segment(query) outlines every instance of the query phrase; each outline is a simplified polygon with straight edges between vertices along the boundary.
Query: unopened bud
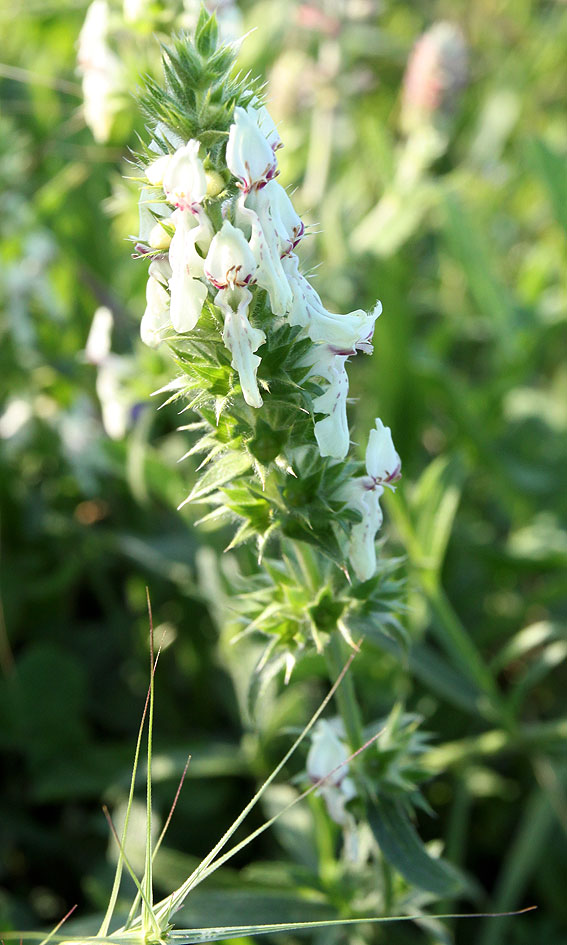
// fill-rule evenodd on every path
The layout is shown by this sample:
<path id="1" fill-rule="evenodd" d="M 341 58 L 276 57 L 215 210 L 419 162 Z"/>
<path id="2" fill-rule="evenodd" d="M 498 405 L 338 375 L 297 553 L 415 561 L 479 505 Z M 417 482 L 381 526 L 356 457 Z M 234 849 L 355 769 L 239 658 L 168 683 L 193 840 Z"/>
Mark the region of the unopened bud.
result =
<path id="1" fill-rule="evenodd" d="M 171 159 L 171 155 L 164 155 L 151 163 L 145 170 L 145 175 L 151 186 L 156 187 L 162 187 L 164 176 Z"/>
<path id="2" fill-rule="evenodd" d="M 207 196 L 212 197 L 218 196 L 226 187 L 226 183 L 221 174 L 216 171 L 206 171 L 205 178 L 206 178 Z"/>
<path id="3" fill-rule="evenodd" d="M 156 223 L 150 232 L 148 240 L 148 243 L 151 249 L 162 250 L 168 249 L 170 245 L 172 237 L 165 227 L 160 223 Z"/>

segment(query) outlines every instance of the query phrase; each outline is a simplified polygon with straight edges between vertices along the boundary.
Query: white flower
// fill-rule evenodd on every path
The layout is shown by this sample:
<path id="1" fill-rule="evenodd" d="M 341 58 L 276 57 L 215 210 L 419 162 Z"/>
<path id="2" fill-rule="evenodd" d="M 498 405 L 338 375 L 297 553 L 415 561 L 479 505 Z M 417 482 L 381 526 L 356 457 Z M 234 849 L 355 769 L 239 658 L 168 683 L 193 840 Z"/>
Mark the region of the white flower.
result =
<path id="1" fill-rule="evenodd" d="M 283 261 L 283 267 L 293 293 L 293 301 L 288 317 L 290 324 L 303 327 L 313 342 L 327 343 L 335 348 L 337 354 L 354 354 L 359 350 L 369 354 L 373 351 L 371 341 L 375 322 L 383 310 L 379 301 L 370 314 L 360 309 L 345 315 L 332 313 L 326 310 L 317 292 L 309 282 L 298 270 L 299 260 L 295 254 L 290 254 Z"/>
<path id="2" fill-rule="evenodd" d="M 350 495 L 350 506 L 362 514 L 362 522 L 352 525 L 349 543 L 349 559 L 357 578 L 361 581 L 367 581 L 374 575 L 376 568 L 376 560 L 375 537 L 382 524 L 383 516 L 379 502 L 380 497 L 384 491 L 382 486 L 375 485 L 368 489 L 364 480 L 358 479 L 351 484 L 353 488 Z"/>
<path id="3" fill-rule="evenodd" d="M 304 225 L 297 213 L 286 191 L 276 180 L 267 183 L 265 187 L 251 192 L 246 199 L 246 207 L 254 211 L 258 217 L 266 238 L 274 242 L 277 254 L 281 257 L 289 254 L 303 236 L 304 230 Z"/>
<path id="4" fill-rule="evenodd" d="M 394 446 L 390 428 L 385 426 L 378 417 L 375 422 L 375 429 L 371 430 L 366 452 L 366 464 L 368 474 L 376 484 L 385 485 L 395 491 L 393 484 L 401 478 L 401 460 Z"/>
<path id="5" fill-rule="evenodd" d="M 207 278 L 217 289 L 238 286 L 244 286 L 251 282 L 257 267 L 255 259 L 251 249 L 241 230 L 233 226 L 229 221 L 225 220 L 221 229 L 213 238 L 204 265 L 204 271 Z"/>
<path id="6" fill-rule="evenodd" d="M 263 405 L 257 382 L 256 375 L 261 358 L 253 353 L 266 341 L 264 332 L 251 326 L 248 319 L 248 308 L 253 296 L 247 287 L 254 279 L 256 262 L 250 247 L 242 232 L 228 221 L 224 221 L 222 228 L 213 238 L 204 265 L 205 276 L 219 290 L 214 300 L 224 315 L 223 342 L 232 354 L 232 366 L 238 372 L 241 389 L 246 403 L 257 408 Z"/>
<path id="7" fill-rule="evenodd" d="M 381 526 L 383 517 L 379 502 L 384 490 L 384 486 L 394 489 L 393 483 L 400 479 L 401 471 L 401 460 L 393 444 L 390 428 L 384 426 L 381 420 L 377 418 L 375 422 L 375 429 L 370 432 L 366 453 L 366 466 L 368 475 L 356 478 L 342 488 L 340 497 L 361 514 L 362 521 L 352 526 L 349 543 L 349 559 L 357 578 L 361 581 L 369 580 L 374 574 L 376 569 L 375 535 Z"/>
<path id="8" fill-rule="evenodd" d="M 277 163 L 271 144 L 267 141 L 260 127 L 258 111 L 250 104 L 246 109 L 237 106 L 234 111 L 234 122 L 230 128 L 226 152 L 226 161 L 231 172 L 239 181 L 243 190 L 246 194 L 253 188 L 261 186 L 269 181 L 276 175 Z"/>
<path id="9" fill-rule="evenodd" d="M 207 191 L 207 184 L 205 172 L 202 161 L 199 157 L 199 141 L 191 139 L 187 144 L 177 149 L 168 162 L 163 178 L 163 187 L 168 202 L 180 209 L 197 213 Z"/>
<path id="10" fill-rule="evenodd" d="M 329 814 L 334 821 L 343 826 L 350 826 L 352 816 L 345 809 L 345 804 L 357 794 L 353 780 L 348 775 L 348 761 L 349 754 L 346 744 L 342 741 L 340 736 L 344 737 L 344 729 L 341 720 L 319 720 L 313 731 L 311 747 L 308 754 L 306 766 L 311 781 L 316 782 L 330 775 L 319 791 L 325 800 Z"/>
<path id="11" fill-rule="evenodd" d="M 196 249 L 197 244 L 203 252 L 208 248 L 212 235 L 212 226 L 202 208 L 198 208 L 197 216 L 180 209 L 171 216 L 176 228 L 169 249 L 169 261 L 172 273 L 169 282 L 171 296 L 170 309 L 171 324 L 176 332 L 187 332 L 194 328 L 200 316 L 204 302 L 207 296 L 207 287 L 200 279 L 204 271 L 203 259 Z"/>
<path id="12" fill-rule="evenodd" d="M 140 333 L 142 341 L 150 347 L 156 347 L 160 344 L 164 330 L 170 326 L 169 304 L 170 298 L 166 287 L 171 274 L 171 268 L 167 260 L 156 260 L 149 266 L 149 276 L 146 288 L 146 308 L 140 326 Z"/>
<path id="13" fill-rule="evenodd" d="M 321 456 L 342 459 L 346 457 L 349 447 L 349 432 L 346 409 L 349 384 L 346 368 L 347 356 L 335 354 L 329 345 L 316 345 L 313 353 L 316 358 L 310 374 L 324 377 L 328 383 L 327 390 L 313 401 L 314 412 L 328 414 L 324 419 L 314 423 L 314 431 Z"/>
<path id="14" fill-rule="evenodd" d="M 252 294 L 245 286 L 233 289 L 221 289 L 214 300 L 224 314 L 223 342 L 232 355 L 232 366 L 238 373 L 244 399 L 248 405 L 257 408 L 261 407 L 263 402 L 259 390 L 256 375 L 261 358 L 253 353 L 267 340 L 264 332 L 251 326 L 247 316 Z"/>
<path id="15" fill-rule="evenodd" d="M 109 18 L 109 8 L 106 0 L 95 0 L 88 8 L 84 23 L 79 35 L 78 58 L 78 66 L 83 78 L 82 82 L 84 103 L 84 114 L 86 123 L 91 130 L 96 141 L 100 143 L 106 142 L 110 134 L 113 118 L 118 106 L 118 94 L 123 84 L 123 71 L 120 61 L 108 46 Z"/>
<path id="16" fill-rule="evenodd" d="M 297 256 L 292 253 L 283 259 L 282 266 L 292 292 L 292 303 L 287 317 L 291 325 L 302 327 L 315 346 L 313 352 L 314 360 L 310 374 L 324 377 L 329 383 L 328 389 L 313 401 L 315 412 L 328 414 L 325 418 L 315 423 L 315 434 L 322 457 L 328 456 L 341 460 L 347 456 L 349 445 L 349 434 L 346 410 L 348 393 L 348 378 L 346 367 L 348 357 L 360 351 L 372 353 L 371 341 L 376 319 L 381 314 L 381 304 L 377 303 L 373 311 L 369 314 L 361 310 L 344 315 L 327 312 L 318 294 L 305 277 L 299 272 Z"/>
<path id="17" fill-rule="evenodd" d="M 280 249 L 280 240 L 275 230 L 271 219 L 266 218 L 263 224 L 255 210 L 247 207 L 246 202 L 248 195 L 243 193 L 237 204 L 236 220 L 238 225 L 245 232 L 249 239 L 249 244 L 255 258 L 257 266 L 255 278 L 259 286 L 267 291 L 269 296 L 272 310 L 275 315 L 284 315 L 289 309 L 292 302 L 292 292 L 282 264 Z"/>

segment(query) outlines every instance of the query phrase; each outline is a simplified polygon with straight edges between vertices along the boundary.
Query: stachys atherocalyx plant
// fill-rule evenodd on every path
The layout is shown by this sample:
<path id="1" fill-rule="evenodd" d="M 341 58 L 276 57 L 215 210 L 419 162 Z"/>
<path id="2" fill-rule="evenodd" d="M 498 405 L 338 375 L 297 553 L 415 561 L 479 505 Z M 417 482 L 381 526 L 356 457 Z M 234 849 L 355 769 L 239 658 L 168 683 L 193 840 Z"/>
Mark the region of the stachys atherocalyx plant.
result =
<path id="1" fill-rule="evenodd" d="M 212 508 L 202 521 L 208 527 L 237 524 L 230 548 L 253 539 L 266 566 L 250 624 L 271 638 L 266 658 L 283 658 L 288 676 L 298 654 L 311 640 L 320 650 L 335 627 L 351 641 L 351 622 L 378 597 L 384 615 L 385 567 L 377 560 L 375 538 L 383 520 L 379 501 L 386 488 L 394 489 L 402 467 L 389 430 L 378 418 L 368 440 L 365 466 L 351 456 L 347 414 L 349 358 L 372 353 L 372 339 L 381 304 L 343 314 L 330 313 L 303 272 L 296 251 L 306 229 L 279 177 L 277 152 L 282 145 L 280 135 L 253 82 L 231 75 L 236 46 L 218 46 L 213 18 L 203 20 L 193 43 L 181 37 L 164 51 L 165 89 L 150 79 L 143 100 L 151 140 L 140 162 L 142 186 L 136 256 L 149 262 L 146 309 L 141 322 L 141 339 L 150 346 L 168 343 L 182 372 L 166 389 L 198 418 L 184 428 L 201 434 L 189 453 L 203 452 L 202 475 L 185 501 L 207 502 Z M 294 605 L 289 599 L 266 609 L 267 582 L 274 584 L 273 605 L 278 595 L 269 555 L 293 571 L 293 561 L 307 557 L 317 591 Z"/>

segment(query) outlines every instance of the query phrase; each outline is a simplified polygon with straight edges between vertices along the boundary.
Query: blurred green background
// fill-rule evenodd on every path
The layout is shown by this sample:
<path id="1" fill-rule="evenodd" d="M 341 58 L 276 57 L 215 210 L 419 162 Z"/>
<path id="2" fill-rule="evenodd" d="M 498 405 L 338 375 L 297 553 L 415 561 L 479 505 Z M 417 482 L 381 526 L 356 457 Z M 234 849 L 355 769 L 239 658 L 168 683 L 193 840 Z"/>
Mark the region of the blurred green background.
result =
<path id="1" fill-rule="evenodd" d="M 567 403 L 565 235 L 567 225 L 566 8 L 564 2 L 357 0 L 243 0 L 237 10 L 225 3 L 224 30 L 255 29 L 243 45 L 241 64 L 266 78 L 268 103 L 284 141 L 280 176 L 312 231 L 301 255 L 327 305 L 337 312 L 384 303 L 375 334 L 375 355 L 351 364 L 352 421 L 361 444 L 376 414 L 391 426 L 403 463 L 404 480 L 385 510 L 391 548 L 404 554 L 412 651 L 408 663 L 371 646 L 355 664 L 354 676 L 367 719 L 386 714 L 398 699 L 435 735 L 426 758 L 432 777 L 423 790 L 437 817 L 419 816 L 423 839 L 442 839 L 447 857 L 476 878 L 481 890 L 476 900 L 447 903 L 452 909 L 508 909 L 536 903 L 540 911 L 523 919 L 454 924 L 458 945 L 563 945 L 567 939 L 567 732 L 566 531 Z M 241 693 L 250 665 L 228 641 L 224 617 L 211 589 L 227 562 L 221 537 L 194 529 L 202 508 L 175 511 L 190 487 L 194 466 L 176 463 L 189 447 L 174 406 L 160 411 L 151 394 L 171 378 L 168 354 L 144 349 L 138 336 L 147 273 L 126 239 L 137 230 L 136 185 L 128 182 L 128 156 L 143 128 L 133 97 L 140 72 L 158 72 L 158 41 L 195 14 L 176 3 L 112 4 L 109 41 L 119 67 L 111 94 L 106 140 L 95 140 L 83 117 L 76 44 L 88 5 L 60 0 L 27 0 L 16 9 L 4 0 L 0 13 L 0 153 L 2 264 L 0 279 L 0 746 L 3 758 L 0 810 L 0 910 L 2 928 L 50 927 L 76 902 L 85 917 L 105 907 L 114 854 L 100 806 L 104 800 L 118 814 L 126 796 L 132 751 L 146 689 L 148 655 L 145 586 L 150 588 L 156 626 L 167 642 L 157 677 L 156 808 L 164 819 L 188 750 L 194 758 L 155 877 L 163 893 L 180 881 L 246 801 L 325 688 L 323 663 L 311 656 L 301 664 L 288 689 L 271 692 L 260 719 L 247 718 Z M 196 898 L 187 922 L 232 921 L 243 910 L 247 921 L 317 918 L 350 903 L 327 879 L 315 852 L 280 829 Z M 401 926 L 365 933 L 328 932 L 317 942 L 439 942 L 436 933 Z M 113 314 L 112 352 L 97 361 L 85 349 L 94 311 L 102 305 Z M 501 691 L 499 716 L 484 706 L 473 683 L 484 675 Z M 420 46 L 404 90 L 404 75 L 414 43 L 433 25 L 450 21 Z"/>

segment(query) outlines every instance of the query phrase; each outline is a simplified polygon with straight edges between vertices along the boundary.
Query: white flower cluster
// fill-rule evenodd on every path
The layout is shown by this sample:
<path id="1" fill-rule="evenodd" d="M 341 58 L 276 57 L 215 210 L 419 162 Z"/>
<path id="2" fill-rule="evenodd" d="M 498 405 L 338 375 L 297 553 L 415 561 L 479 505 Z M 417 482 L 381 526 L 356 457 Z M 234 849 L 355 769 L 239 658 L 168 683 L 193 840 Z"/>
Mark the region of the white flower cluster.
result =
<path id="1" fill-rule="evenodd" d="M 326 382 L 325 392 L 315 399 L 313 407 L 322 417 L 313 428 L 321 456 L 343 461 L 349 451 L 347 412 L 348 380 L 346 362 L 359 351 L 371 353 L 374 324 L 382 309 L 379 302 L 370 314 L 360 310 L 344 315 L 328 312 L 314 288 L 299 270 L 299 261 L 294 251 L 305 229 L 285 189 L 276 180 L 278 172 L 276 153 L 282 142 L 266 107 L 249 105 L 246 109 L 236 106 L 226 149 L 226 163 L 241 191 L 237 201 L 224 203 L 222 228 L 216 233 L 204 207 L 208 181 L 196 139 L 180 144 L 172 155 L 161 156 L 145 170 L 150 188 L 162 188 L 169 214 L 162 216 L 164 203 L 152 203 L 151 190 L 144 190 L 142 200 L 154 214 L 144 211 L 148 226 L 141 236 L 150 248 L 159 252 L 150 265 L 146 309 L 141 326 L 142 339 L 149 345 L 158 345 L 166 331 L 187 332 L 195 328 L 209 291 L 215 291 L 214 302 L 224 316 L 223 340 L 232 355 L 232 366 L 238 373 L 244 399 L 249 406 L 259 408 L 263 403 L 256 376 L 261 358 L 255 353 L 266 340 L 265 332 L 251 325 L 247 314 L 253 297 L 251 287 L 256 285 L 267 291 L 274 316 L 302 329 L 312 342 L 310 375 Z M 386 472 L 370 461 L 369 476 L 352 483 L 352 495 L 342 497 L 363 514 L 364 521 L 352 529 L 351 560 L 357 576 L 364 580 L 375 569 L 370 548 L 382 518 L 378 503 L 383 483 L 390 484 L 399 474 L 399 457 L 396 466 Z M 376 449 L 373 430 L 366 460 Z"/>

